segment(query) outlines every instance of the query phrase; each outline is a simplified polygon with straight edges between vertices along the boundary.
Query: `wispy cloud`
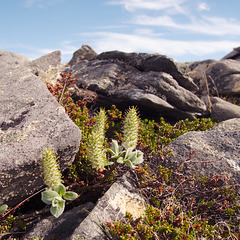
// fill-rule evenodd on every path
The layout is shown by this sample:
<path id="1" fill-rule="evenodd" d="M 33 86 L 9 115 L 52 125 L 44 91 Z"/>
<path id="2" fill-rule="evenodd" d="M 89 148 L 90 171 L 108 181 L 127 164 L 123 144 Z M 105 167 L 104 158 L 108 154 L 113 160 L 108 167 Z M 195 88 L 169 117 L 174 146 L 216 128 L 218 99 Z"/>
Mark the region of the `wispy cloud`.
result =
<path id="1" fill-rule="evenodd" d="M 171 16 L 165 15 L 155 17 L 144 15 L 136 15 L 131 21 L 132 24 L 142 25 L 149 26 L 155 26 L 170 27 L 179 30 L 184 30 L 189 32 L 203 34 L 220 36 L 227 35 L 240 35 L 240 22 L 239 22 L 232 20 L 228 20 L 224 18 L 218 17 L 210 17 L 204 16 L 200 19 L 193 20 L 189 23 L 180 23 L 174 20 Z"/>
<path id="2" fill-rule="evenodd" d="M 233 47 L 237 46 L 239 42 L 233 41 L 224 41 L 226 40 L 218 41 L 187 41 L 173 40 L 162 38 L 156 38 L 135 34 L 126 34 L 110 32 L 98 32 L 94 33 L 88 34 L 95 38 L 96 40 L 93 46 L 97 52 L 106 51 L 117 50 L 129 52 L 139 52 L 156 53 L 165 54 L 176 59 L 177 59 L 183 56 L 191 55 L 195 56 L 196 61 L 197 58 L 205 55 L 209 55 L 221 52 L 229 52 Z"/>
<path id="3" fill-rule="evenodd" d="M 117 5 L 122 5 L 128 11 L 134 11 L 139 9 L 152 10 L 160 10 L 172 8 L 179 9 L 181 9 L 181 6 L 179 6 L 187 0 L 147 0 L 149 1 L 143 0 L 120 0 L 118 1 L 111 1 L 107 2 L 110 4 Z"/>

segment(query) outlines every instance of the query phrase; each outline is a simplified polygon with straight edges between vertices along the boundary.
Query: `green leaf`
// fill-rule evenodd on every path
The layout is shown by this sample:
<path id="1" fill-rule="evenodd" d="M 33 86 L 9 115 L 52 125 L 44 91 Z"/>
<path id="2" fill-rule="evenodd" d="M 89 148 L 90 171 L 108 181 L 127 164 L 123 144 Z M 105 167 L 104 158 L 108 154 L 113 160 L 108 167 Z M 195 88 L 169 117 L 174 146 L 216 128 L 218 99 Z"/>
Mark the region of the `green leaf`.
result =
<path id="1" fill-rule="evenodd" d="M 3 204 L 0 208 L 0 216 L 2 214 L 7 210 L 8 206 L 9 205 Z"/>
<path id="2" fill-rule="evenodd" d="M 117 159 L 117 162 L 121 164 L 123 164 L 124 163 L 123 158 L 124 157 L 121 157 Z"/>
<path id="3" fill-rule="evenodd" d="M 66 189 L 64 185 L 63 184 L 59 184 L 54 190 L 55 191 L 61 196 L 62 196 L 66 193 Z"/>
<path id="4" fill-rule="evenodd" d="M 136 150 L 135 152 L 136 154 L 135 158 L 132 162 L 135 164 L 140 164 L 144 161 L 143 157 L 143 154 L 140 150 Z"/>
<path id="5" fill-rule="evenodd" d="M 78 194 L 72 191 L 67 191 L 63 196 L 64 199 L 69 200 L 71 201 L 76 199 L 78 196 Z"/>
<path id="6" fill-rule="evenodd" d="M 45 191 L 41 193 L 41 199 L 44 203 L 48 204 L 52 204 L 53 199 L 57 197 L 61 197 L 60 196 L 56 191 L 49 190 L 45 190 Z"/>
<path id="7" fill-rule="evenodd" d="M 53 204 L 51 208 L 50 209 L 51 214 L 55 217 L 57 218 L 64 212 L 65 206 L 65 200 L 61 199 L 62 200 L 56 199 L 54 199 L 53 202 Z"/>

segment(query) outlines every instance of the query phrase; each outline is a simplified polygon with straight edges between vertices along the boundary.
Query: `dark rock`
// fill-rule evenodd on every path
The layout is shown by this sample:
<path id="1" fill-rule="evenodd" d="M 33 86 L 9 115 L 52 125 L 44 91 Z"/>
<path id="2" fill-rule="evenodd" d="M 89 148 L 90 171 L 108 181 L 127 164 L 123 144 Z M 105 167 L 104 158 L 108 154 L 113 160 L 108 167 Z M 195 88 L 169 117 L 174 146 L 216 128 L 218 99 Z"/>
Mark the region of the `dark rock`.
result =
<path id="1" fill-rule="evenodd" d="M 79 129 L 70 119 L 65 112 L 64 108 L 57 102 L 47 89 L 46 85 L 38 78 L 27 69 L 22 64 L 21 67 L 11 70 L 11 66 L 1 74 L 0 79 L 0 161 L 1 165 L 0 172 L 0 199 L 11 207 L 20 202 L 43 186 L 43 179 L 40 173 L 39 161 L 45 148 L 51 148 L 55 150 L 59 158 L 61 169 L 64 169 L 70 165 L 74 159 L 75 155 L 79 148 L 81 133 Z"/>
<path id="2" fill-rule="evenodd" d="M 227 60 L 213 61 L 212 63 L 202 64 L 199 65 L 188 74 L 193 78 L 195 83 L 199 86 L 200 91 L 198 93 L 201 95 L 210 94 L 216 96 L 220 95 L 221 96 L 238 96 L 240 93 L 240 65 L 239 61 L 231 60 L 232 59 Z M 209 94 L 207 88 L 206 82 L 208 84 Z"/>
<path id="3" fill-rule="evenodd" d="M 89 60 L 90 60 L 97 56 L 97 54 L 90 46 L 86 45 L 82 45 L 82 47 L 76 51 L 74 53 L 72 58 L 67 65 L 70 66 L 72 66 L 82 61 Z"/>
<path id="4" fill-rule="evenodd" d="M 145 72 L 140 71 L 136 68 L 120 61 L 98 60 L 99 56 L 97 59 L 84 63 L 77 64 L 70 69 L 74 77 L 79 78 L 77 84 L 80 89 L 83 85 L 88 87 L 89 90 L 97 92 L 99 96 L 98 103 L 105 106 L 115 104 L 120 107 L 127 103 L 129 105 L 136 105 L 144 111 L 154 111 L 155 114 L 162 115 L 166 117 L 172 117 L 176 119 L 188 118 L 188 117 L 192 119 L 198 116 L 203 116 L 206 112 L 206 106 L 198 97 L 188 90 L 179 85 L 177 81 L 169 74 L 162 72 L 153 71 Z"/>
<path id="5" fill-rule="evenodd" d="M 38 239 L 50 240 L 54 239 L 61 240 L 68 240 L 73 233 L 74 231 L 87 216 L 92 209 L 93 209 L 94 205 L 94 204 L 90 202 L 83 205 L 81 205 L 63 213 L 59 218 L 55 218 L 54 216 L 51 216 L 41 220 L 26 234 L 21 238 L 22 240 L 29 239 L 40 238 Z"/>
<path id="6" fill-rule="evenodd" d="M 236 47 L 238 48 L 234 48 L 233 51 L 228 54 L 221 59 L 229 59 L 238 60 L 239 62 L 240 58 L 240 47 Z"/>
<path id="7" fill-rule="evenodd" d="M 179 84 L 181 86 L 191 91 L 196 91 L 199 89 L 198 88 L 194 83 L 191 78 L 190 78 L 182 73 L 178 67 L 178 66 L 174 61 L 174 60 L 164 55 L 157 54 L 137 53 L 126 53 L 118 51 L 113 51 L 109 52 L 106 52 L 102 53 L 97 56 L 97 59 L 106 60 L 117 59 L 134 67 L 141 71 L 147 71 L 145 72 L 153 71 L 169 73 Z"/>
<path id="8" fill-rule="evenodd" d="M 192 176 L 196 175 L 202 176 L 202 175 L 210 177 L 223 174 L 224 173 L 230 177 L 232 183 L 240 184 L 240 141 L 239 143 L 240 136 L 240 118 L 235 118 L 220 123 L 208 131 L 200 132 L 188 132 L 178 138 L 168 145 L 168 148 L 173 151 L 168 163 L 171 168 L 176 169 L 183 164 L 183 174 Z M 189 158 L 193 150 L 195 152 L 191 158 Z"/>

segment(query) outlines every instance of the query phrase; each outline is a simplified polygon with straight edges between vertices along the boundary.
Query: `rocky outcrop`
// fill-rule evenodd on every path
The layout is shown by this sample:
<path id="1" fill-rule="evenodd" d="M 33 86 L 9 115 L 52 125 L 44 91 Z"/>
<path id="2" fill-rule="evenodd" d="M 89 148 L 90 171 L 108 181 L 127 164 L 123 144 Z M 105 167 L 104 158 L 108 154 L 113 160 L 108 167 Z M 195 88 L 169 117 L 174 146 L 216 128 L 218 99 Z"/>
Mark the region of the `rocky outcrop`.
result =
<path id="1" fill-rule="evenodd" d="M 73 74 L 73 77 L 78 78 L 77 85 L 79 89 L 83 86 L 88 86 L 88 89 L 97 93 L 99 97 L 98 100 L 99 105 L 104 106 L 115 104 L 119 106 L 136 105 L 143 111 L 153 113 L 157 116 L 169 117 L 175 119 L 193 118 L 206 115 L 206 105 L 193 93 L 198 89 L 191 79 L 180 72 L 177 65 L 173 60 L 165 56 L 154 54 L 123 53 L 118 51 L 101 53 L 94 59 L 87 62 L 80 62 L 69 69 Z"/>
<path id="2" fill-rule="evenodd" d="M 193 176 L 195 175 L 212 177 L 212 176 L 225 174 L 229 176 L 232 183 L 239 184 L 240 180 L 240 145 L 239 141 L 240 137 L 240 118 L 235 118 L 220 123 L 208 131 L 200 132 L 189 132 L 184 134 L 168 145 L 168 149 L 172 149 L 172 154 L 168 161 L 168 166 L 175 169 L 183 164 L 183 173 L 187 175 Z"/>
<path id="3" fill-rule="evenodd" d="M 43 181 L 40 173 L 39 162 L 44 148 L 50 147 L 55 150 L 59 158 L 60 166 L 62 170 L 71 164 L 80 144 L 81 133 L 77 126 L 70 120 L 63 109 L 48 91 L 45 85 L 45 81 L 51 82 L 58 77 L 61 71 L 73 72 L 73 77 L 78 77 L 78 83 L 69 90 L 73 97 L 78 98 L 85 90 L 89 94 L 98 94 L 98 106 L 109 106 L 113 104 L 126 108 L 130 105 L 137 105 L 141 111 L 145 111 L 149 117 L 158 116 L 168 117 L 174 120 L 188 118 L 192 119 L 197 117 L 210 116 L 216 120 L 222 122 L 207 132 L 189 132 L 179 137 L 168 146 L 173 152 L 171 157 L 166 162 L 167 167 L 176 169 L 183 164 L 184 175 L 200 175 L 211 176 L 224 173 L 228 175 L 233 183 L 239 183 L 240 179 L 240 147 L 239 143 L 240 135 L 240 107 L 229 103 L 211 95 L 220 94 L 227 94 L 239 96 L 238 88 L 240 67 L 236 60 L 209 60 L 187 64 L 175 63 L 171 58 L 157 54 L 135 53 L 127 53 L 116 51 L 102 53 L 98 55 L 88 46 L 84 46 L 76 52 L 68 65 L 61 65 L 61 56 L 59 50 L 32 61 L 19 55 L 1 50 L 0 55 L 0 194 L 0 200 L 11 207 L 43 187 Z M 22 239 L 30 239 L 34 236 L 45 239 L 104 239 L 99 226 L 107 221 L 118 220 L 124 216 L 127 211 L 138 217 L 144 214 L 145 202 L 141 197 L 129 172 L 112 186 L 96 204 L 88 203 L 65 212 L 58 220 L 50 216 L 39 221 Z M 209 93 L 206 87 L 206 81 L 209 89 Z"/>
<path id="4" fill-rule="evenodd" d="M 81 133 L 79 129 L 70 119 L 65 112 L 64 107 L 63 109 L 49 92 L 45 84 L 31 72 L 32 68 L 28 67 L 33 65 L 36 70 L 39 61 L 29 62 L 23 57 L 10 53 L 2 55 L 3 59 L 0 60 L 0 124 L 0 200 L 12 207 L 33 193 L 43 187 L 43 181 L 40 172 L 39 162 L 42 154 L 45 148 L 50 148 L 54 149 L 59 158 L 61 169 L 68 167 L 72 162 L 77 151 L 78 151 L 81 137 Z M 6 58 L 8 59 L 7 64 L 3 64 Z M 43 63 L 44 68 L 47 69 L 46 63 Z"/>

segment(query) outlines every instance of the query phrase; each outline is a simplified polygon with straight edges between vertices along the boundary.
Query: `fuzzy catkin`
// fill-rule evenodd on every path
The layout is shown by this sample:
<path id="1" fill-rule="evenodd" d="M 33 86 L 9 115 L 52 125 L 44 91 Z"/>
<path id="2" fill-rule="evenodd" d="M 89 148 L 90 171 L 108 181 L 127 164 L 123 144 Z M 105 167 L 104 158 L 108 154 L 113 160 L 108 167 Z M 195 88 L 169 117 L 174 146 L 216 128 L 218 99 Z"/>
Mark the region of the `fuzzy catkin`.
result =
<path id="1" fill-rule="evenodd" d="M 137 111 L 135 107 L 131 107 L 127 112 L 123 123 L 124 124 L 123 129 L 123 144 L 122 144 L 125 149 L 132 148 L 134 149 L 136 147 L 138 139 L 139 117 L 138 119 Z"/>
<path id="2" fill-rule="evenodd" d="M 93 130 L 91 135 L 89 137 L 89 143 L 88 147 L 89 153 L 89 160 L 91 163 L 93 168 L 97 170 L 102 169 L 106 166 L 107 162 L 106 154 L 103 147 L 105 136 L 105 127 L 106 121 L 107 119 L 106 114 L 104 109 L 101 109 L 96 117 L 96 122 Z"/>
<path id="3" fill-rule="evenodd" d="M 45 149 L 45 152 L 43 153 L 41 161 L 42 165 L 42 172 L 44 177 L 44 181 L 49 188 L 52 189 L 53 189 L 59 185 L 62 181 L 62 176 L 58 165 L 57 158 L 54 153 L 53 150 L 49 149 Z"/>

